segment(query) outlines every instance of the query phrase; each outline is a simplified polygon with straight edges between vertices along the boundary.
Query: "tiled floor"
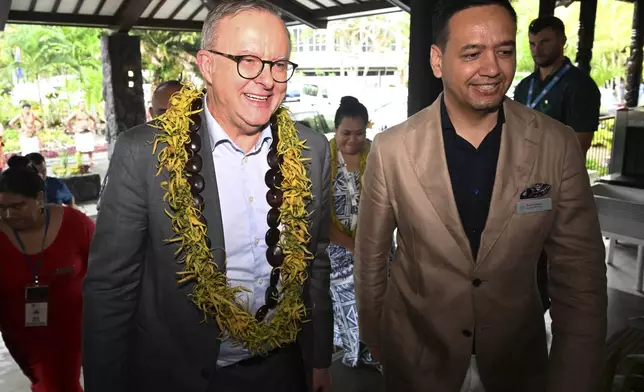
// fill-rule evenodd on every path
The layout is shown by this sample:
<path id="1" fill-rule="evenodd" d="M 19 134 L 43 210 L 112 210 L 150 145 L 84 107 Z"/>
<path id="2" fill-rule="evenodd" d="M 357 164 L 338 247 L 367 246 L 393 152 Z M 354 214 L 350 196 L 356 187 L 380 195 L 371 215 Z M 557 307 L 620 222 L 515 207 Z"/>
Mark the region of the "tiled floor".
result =
<path id="1" fill-rule="evenodd" d="M 609 302 L 608 312 L 609 316 L 608 332 L 609 336 L 624 327 L 628 318 L 644 315 L 644 295 L 635 291 L 635 260 L 636 248 L 627 246 L 619 246 L 616 251 L 614 265 L 608 267 Z M 335 392 L 384 392 L 381 375 L 377 370 L 369 368 L 352 369 L 342 365 L 340 361 L 336 360 L 331 369 Z M 26 392 L 30 389 L 28 383 L 9 355 L 1 341 L 0 342 L 0 392 Z"/>

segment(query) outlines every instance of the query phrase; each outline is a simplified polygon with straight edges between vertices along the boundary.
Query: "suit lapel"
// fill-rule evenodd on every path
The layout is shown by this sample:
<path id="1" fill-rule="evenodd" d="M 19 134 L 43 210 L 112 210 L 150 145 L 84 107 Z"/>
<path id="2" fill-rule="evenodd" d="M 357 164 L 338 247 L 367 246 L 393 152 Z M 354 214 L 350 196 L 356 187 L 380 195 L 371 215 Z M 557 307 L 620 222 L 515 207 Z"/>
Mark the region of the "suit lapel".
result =
<path id="1" fill-rule="evenodd" d="M 220 270 L 225 272 L 225 248 L 223 224 L 215 170 L 210 136 L 205 111 L 205 107 L 201 114 L 202 125 L 199 132 L 202 142 L 202 147 L 200 152 L 203 162 L 203 166 L 201 174 L 205 180 L 206 187 L 202 193 L 205 205 L 203 214 L 207 221 L 207 234 L 211 241 L 214 257 L 214 261 Z"/>
<path id="2" fill-rule="evenodd" d="M 530 113 L 527 117 L 524 111 L 519 111 L 515 109 L 518 104 L 506 98 L 504 105 L 505 123 L 503 127 L 502 138 L 490 209 L 484 230 L 482 234 L 481 243 L 476 264 L 476 269 L 483 262 L 509 222 L 514 213 L 520 192 L 525 187 L 535 161 L 541 135 L 532 123 L 534 115 Z"/>
<path id="3" fill-rule="evenodd" d="M 446 160 L 442 131 L 440 108 L 440 96 L 432 105 L 419 113 L 410 120 L 411 131 L 404 135 L 404 142 L 410 157 L 415 173 L 435 211 L 453 238 L 462 250 L 464 255 L 470 262 L 474 263 L 470 246 L 462 225 L 454 197 Z"/>

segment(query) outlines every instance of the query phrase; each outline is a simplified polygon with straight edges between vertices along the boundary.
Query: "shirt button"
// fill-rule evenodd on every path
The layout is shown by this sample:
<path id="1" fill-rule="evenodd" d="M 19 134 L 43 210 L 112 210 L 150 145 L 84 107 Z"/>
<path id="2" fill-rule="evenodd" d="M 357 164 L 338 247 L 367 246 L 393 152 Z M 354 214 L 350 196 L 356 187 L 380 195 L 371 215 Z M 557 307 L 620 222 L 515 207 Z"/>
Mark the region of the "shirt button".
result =
<path id="1" fill-rule="evenodd" d="M 252 203 L 254 200 L 255 199 L 251 196 L 250 198 L 249 196 L 249 201 Z"/>
<path id="2" fill-rule="evenodd" d="M 467 330 L 463 330 L 462 333 L 463 336 L 468 338 L 473 336 L 471 335 L 473 335 L 471 331 Z"/>
<path id="3" fill-rule="evenodd" d="M 258 282 L 259 285 L 262 285 L 263 283 L 263 279 L 259 279 Z"/>
<path id="4" fill-rule="evenodd" d="M 248 158 L 246 157 L 243 158 L 243 163 L 247 163 L 248 162 Z"/>
<path id="5" fill-rule="evenodd" d="M 479 189 L 474 189 L 473 192 L 476 196 L 477 195 L 479 194 Z"/>
<path id="6" fill-rule="evenodd" d="M 260 241 L 260 239 L 256 237 L 255 240 L 255 244 L 258 245 Z"/>

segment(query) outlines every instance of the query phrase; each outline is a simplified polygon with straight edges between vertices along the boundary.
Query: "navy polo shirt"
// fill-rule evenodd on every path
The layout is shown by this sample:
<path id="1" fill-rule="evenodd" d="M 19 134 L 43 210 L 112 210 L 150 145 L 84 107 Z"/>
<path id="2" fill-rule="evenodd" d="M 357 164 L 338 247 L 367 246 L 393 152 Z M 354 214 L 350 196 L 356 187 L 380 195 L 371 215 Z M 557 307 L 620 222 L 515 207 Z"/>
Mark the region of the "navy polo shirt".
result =
<path id="1" fill-rule="evenodd" d="M 497 124 L 485 138 L 477 149 L 466 140 L 457 134 L 447 112 L 443 99 L 441 105 L 441 121 L 447 165 L 452 185 L 452 189 L 462 225 L 468 238 L 474 259 L 476 259 L 480 245 L 481 236 L 485 226 L 491 202 L 501 142 L 502 126 L 505 120 L 502 105 L 499 110 Z"/>
<path id="2" fill-rule="evenodd" d="M 598 129 L 601 101 L 601 93 L 593 79 L 586 73 L 571 63 L 567 57 L 561 68 L 551 73 L 545 80 L 541 80 L 538 70 L 524 79 L 516 86 L 513 99 L 527 106 L 530 82 L 534 79 L 534 88 L 532 96 L 532 100 L 536 99 L 542 91 L 560 70 L 568 64 L 571 64 L 570 68 L 562 77 L 545 95 L 537 104 L 534 109 L 547 115 L 570 127 L 577 132 L 594 132 Z"/>

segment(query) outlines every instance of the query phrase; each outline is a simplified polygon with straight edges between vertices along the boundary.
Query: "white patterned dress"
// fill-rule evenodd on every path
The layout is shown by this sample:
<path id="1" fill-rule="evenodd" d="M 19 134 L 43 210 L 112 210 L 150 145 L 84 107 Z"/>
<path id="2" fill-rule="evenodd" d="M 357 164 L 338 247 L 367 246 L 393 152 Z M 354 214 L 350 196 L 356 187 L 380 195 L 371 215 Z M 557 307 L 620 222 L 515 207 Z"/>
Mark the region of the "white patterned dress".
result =
<path id="1" fill-rule="evenodd" d="M 361 364 L 372 365 L 377 365 L 377 361 L 372 358 L 365 345 L 361 343 L 359 337 L 357 309 L 353 275 L 354 271 L 354 256 L 352 252 L 339 245 L 331 243 L 328 248 L 328 252 L 331 262 L 331 295 L 333 300 L 334 316 L 334 344 L 344 350 L 343 364 L 354 368 Z M 338 219 L 345 227 L 349 229 L 352 214 L 357 214 L 357 207 L 352 206 L 349 188 L 346 177 L 343 173 L 342 167 L 338 164 L 336 177 L 333 184 L 333 208 Z M 359 196 L 360 190 L 359 172 L 348 172 L 351 179 Z M 393 248 L 390 259 L 393 253 Z"/>

